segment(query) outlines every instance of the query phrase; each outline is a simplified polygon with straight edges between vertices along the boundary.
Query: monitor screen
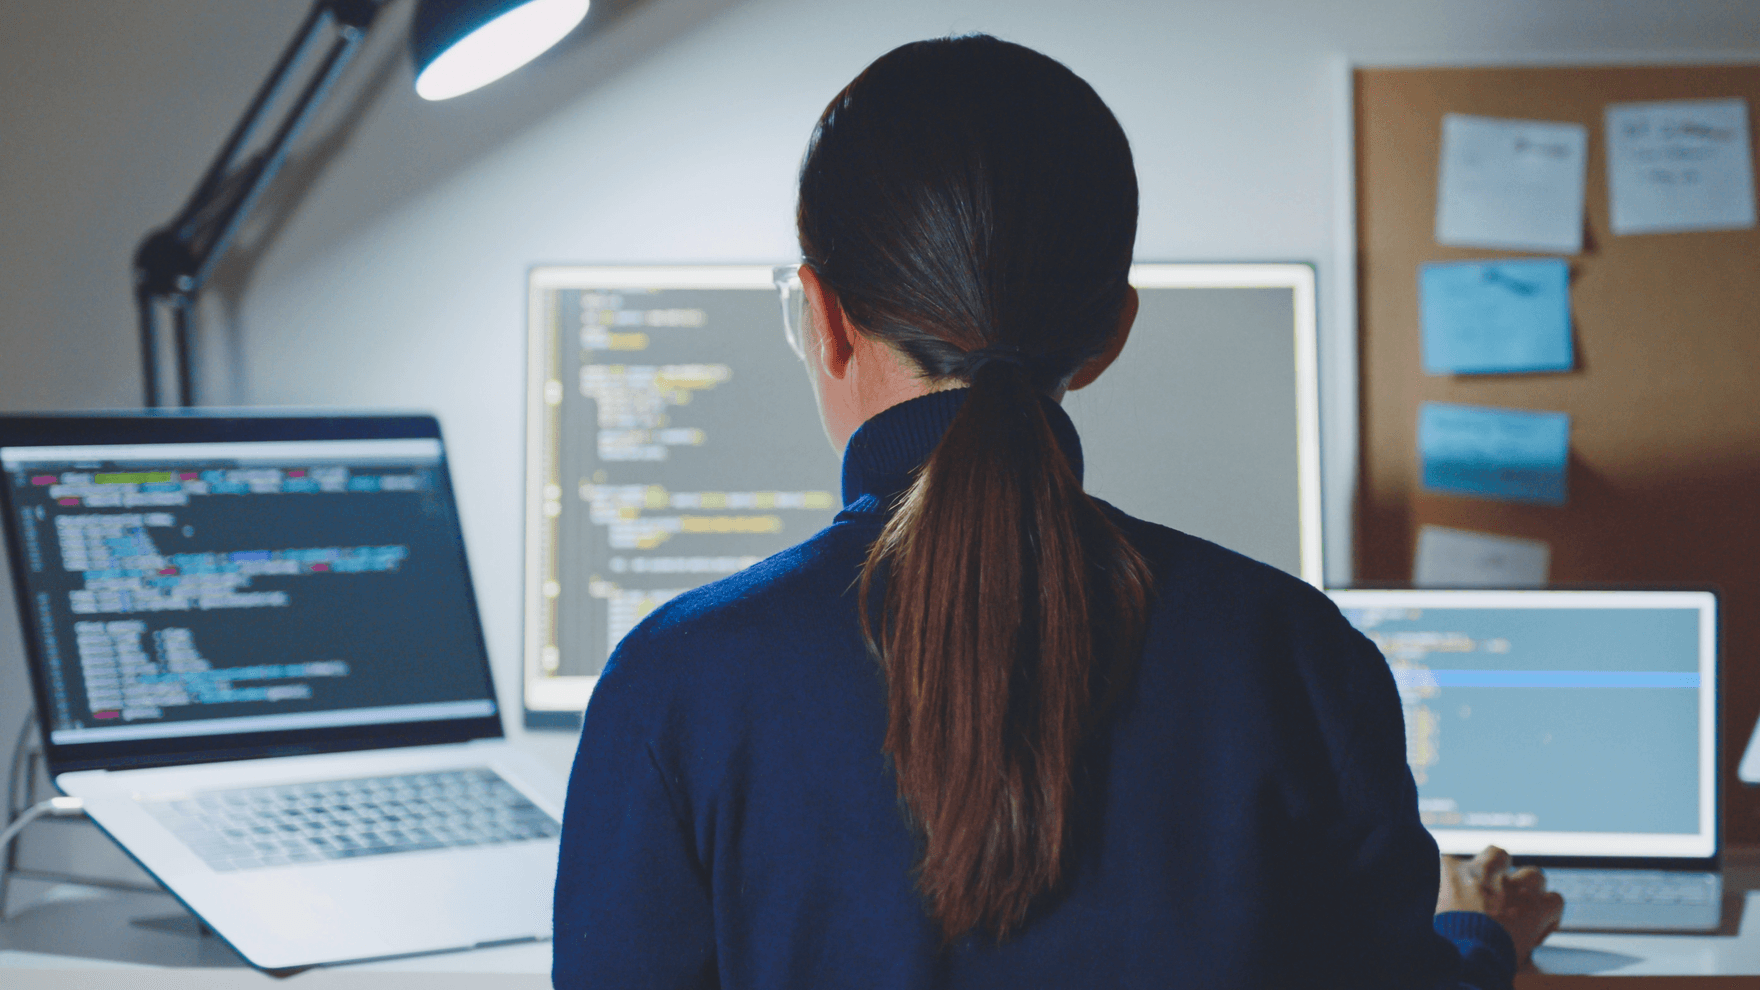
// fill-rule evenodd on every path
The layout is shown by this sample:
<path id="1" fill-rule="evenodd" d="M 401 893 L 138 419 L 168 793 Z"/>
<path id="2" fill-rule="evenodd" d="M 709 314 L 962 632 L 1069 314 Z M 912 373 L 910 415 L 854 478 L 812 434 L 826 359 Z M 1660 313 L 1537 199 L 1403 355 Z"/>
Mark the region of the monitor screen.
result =
<path id="1" fill-rule="evenodd" d="M 839 456 L 825 437 L 805 367 L 784 333 L 784 306 L 800 303 L 787 272 L 756 266 L 540 267 L 530 272 L 526 466 L 525 703 L 528 725 L 574 725 L 616 644 L 646 615 L 677 594 L 724 577 L 812 536 L 840 510 Z M 1320 579 L 1319 477 L 1313 269 L 1299 264 L 1138 264 L 1130 272 L 1141 302 L 1126 355 L 1095 386 L 1067 395 L 1064 406 L 1082 436 L 1086 490 L 1127 512 L 1204 537 L 1318 583 Z"/>
<path id="2" fill-rule="evenodd" d="M 23 584 L 49 709 L 42 714 L 56 746 L 485 717 L 496 710 L 438 439 L 437 438 L 0 447 Z"/>
<path id="3" fill-rule="evenodd" d="M 1518 855 L 1709 858 L 1716 851 L 1716 598 L 1709 592 L 1464 591 L 1333 591 L 1332 596 L 1351 623 L 1379 647 L 1392 669 L 1404 712 L 1408 761 L 1418 788 L 1420 815 L 1445 853 L 1471 854 L 1493 843 Z"/>
<path id="4" fill-rule="evenodd" d="M 840 506 L 838 460 L 820 424 L 803 365 L 785 344 L 778 293 L 768 267 L 707 267 L 668 269 L 538 269 L 533 276 L 532 382 L 529 390 L 525 697 L 529 724 L 567 724 L 577 720 L 606 662 L 622 637 L 653 609 L 686 590 L 729 575 L 808 538 L 831 522 Z"/>

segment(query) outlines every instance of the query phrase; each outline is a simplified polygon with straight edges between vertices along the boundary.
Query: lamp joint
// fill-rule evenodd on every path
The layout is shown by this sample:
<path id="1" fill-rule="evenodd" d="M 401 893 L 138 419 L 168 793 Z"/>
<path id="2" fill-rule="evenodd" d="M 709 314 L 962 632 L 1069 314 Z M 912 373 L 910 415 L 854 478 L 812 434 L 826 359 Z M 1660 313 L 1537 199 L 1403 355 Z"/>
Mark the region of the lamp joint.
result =
<path id="1" fill-rule="evenodd" d="M 346 29 L 363 32 L 370 27 L 383 5 L 383 0 L 329 0 L 328 6 L 332 17 Z"/>

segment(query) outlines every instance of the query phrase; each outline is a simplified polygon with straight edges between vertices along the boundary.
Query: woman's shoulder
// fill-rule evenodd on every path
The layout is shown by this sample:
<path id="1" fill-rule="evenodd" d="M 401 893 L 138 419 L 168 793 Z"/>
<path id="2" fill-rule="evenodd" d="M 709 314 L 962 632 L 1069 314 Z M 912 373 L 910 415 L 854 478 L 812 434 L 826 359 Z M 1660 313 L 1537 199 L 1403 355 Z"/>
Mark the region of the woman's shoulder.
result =
<path id="1" fill-rule="evenodd" d="M 598 690 L 651 690 L 682 681 L 696 685 L 747 678 L 791 651 L 788 647 L 800 640 L 822 637 L 838 611 L 838 600 L 851 594 L 866 543 L 873 535 L 852 532 L 852 527 L 839 523 L 796 545 L 719 580 L 681 592 L 655 607 L 619 642 L 603 672 Z"/>
<path id="2" fill-rule="evenodd" d="M 1249 655 L 1278 666 L 1299 668 L 1303 679 L 1319 682 L 1338 678 L 1375 684 L 1390 676 L 1379 651 L 1347 621 L 1333 601 L 1320 589 L 1294 575 L 1203 538 L 1130 516 L 1106 505 L 1117 526 L 1148 561 L 1155 580 L 1155 600 L 1150 621 L 1174 642 L 1207 644 L 1209 654 L 1229 654 L 1223 662 L 1238 663 Z"/>
<path id="3" fill-rule="evenodd" d="M 1212 691 L 1236 691 L 1253 702 L 1236 710 L 1253 710 L 1256 703 L 1298 704 L 1305 712 L 1301 720 L 1319 731 L 1322 747 L 1341 771 L 1354 761 L 1360 737 L 1399 723 L 1399 700 L 1391 672 L 1379 649 L 1350 623 L 1326 593 L 1295 576 L 1198 537 L 1120 514 L 1117 524 L 1148 559 L 1156 579 L 1156 595 L 1143 662 L 1161 673 L 1148 682 L 1189 688 L 1186 678 L 1197 677 Z"/>
<path id="4" fill-rule="evenodd" d="M 1266 606 L 1317 610 L 1320 614 L 1338 613 L 1328 597 L 1318 589 L 1297 576 L 1206 539 L 1126 514 L 1105 502 L 1098 503 L 1131 544 L 1148 560 L 1160 596 L 1229 598 L 1239 606 Z"/>

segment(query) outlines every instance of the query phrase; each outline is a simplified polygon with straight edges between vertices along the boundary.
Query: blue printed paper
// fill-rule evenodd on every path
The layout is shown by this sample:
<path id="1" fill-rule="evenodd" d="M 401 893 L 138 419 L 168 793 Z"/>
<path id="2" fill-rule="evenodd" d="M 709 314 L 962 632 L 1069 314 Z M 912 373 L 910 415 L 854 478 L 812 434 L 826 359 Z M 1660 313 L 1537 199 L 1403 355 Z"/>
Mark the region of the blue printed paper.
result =
<path id="1" fill-rule="evenodd" d="M 1420 273 L 1420 302 L 1424 368 L 1428 374 L 1566 371 L 1573 367 L 1568 265 L 1561 259 L 1534 259 L 1476 263 L 1427 264 Z"/>
<path id="2" fill-rule="evenodd" d="M 1418 435 L 1423 487 L 1435 492 L 1558 506 L 1565 504 L 1570 422 L 1568 414 L 1434 403 L 1421 405 Z"/>

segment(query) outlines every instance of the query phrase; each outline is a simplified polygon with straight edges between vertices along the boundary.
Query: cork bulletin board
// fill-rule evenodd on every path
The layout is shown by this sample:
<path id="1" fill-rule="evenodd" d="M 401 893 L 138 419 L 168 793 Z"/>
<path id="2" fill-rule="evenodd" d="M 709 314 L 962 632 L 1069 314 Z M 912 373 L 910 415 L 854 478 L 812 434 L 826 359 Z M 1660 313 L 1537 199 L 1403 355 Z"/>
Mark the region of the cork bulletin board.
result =
<path id="1" fill-rule="evenodd" d="M 1760 791 L 1743 788 L 1733 772 L 1760 712 L 1760 229 L 1614 236 L 1610 229 L 1603 112 L 1609 103 L 1745 97 L 1750 114 L 1760 105 L 1760 65 L 1562 68 L 1364 69 L 1355 74 L 1360 340 L 1361 459 L 1354 546 L 1356 581 L 1363 584 L 1410 581 L 1417 530 L 1425 524 L 1547 541 L 1552 584 L 1710 585 L 1722 592 L 1724 837 L 1727 843 L 1760 843 Z M 1588 127 L 1584 250 L 1568 258 L 1575 367 L 1565 373 L 1427 376 L 1421 364 L 1418 270 L 1426 262 L 1532 257 L 1523 253 L 1441 246 L 1435 237 L 1442 117 L 1448 113 L 1575 123 Z M 1438 494 L 1422 489 L 1417 444 L 1418 409 L 1426 401 L 1569 413 L 1568 503 L 1559 507 Z"/>

